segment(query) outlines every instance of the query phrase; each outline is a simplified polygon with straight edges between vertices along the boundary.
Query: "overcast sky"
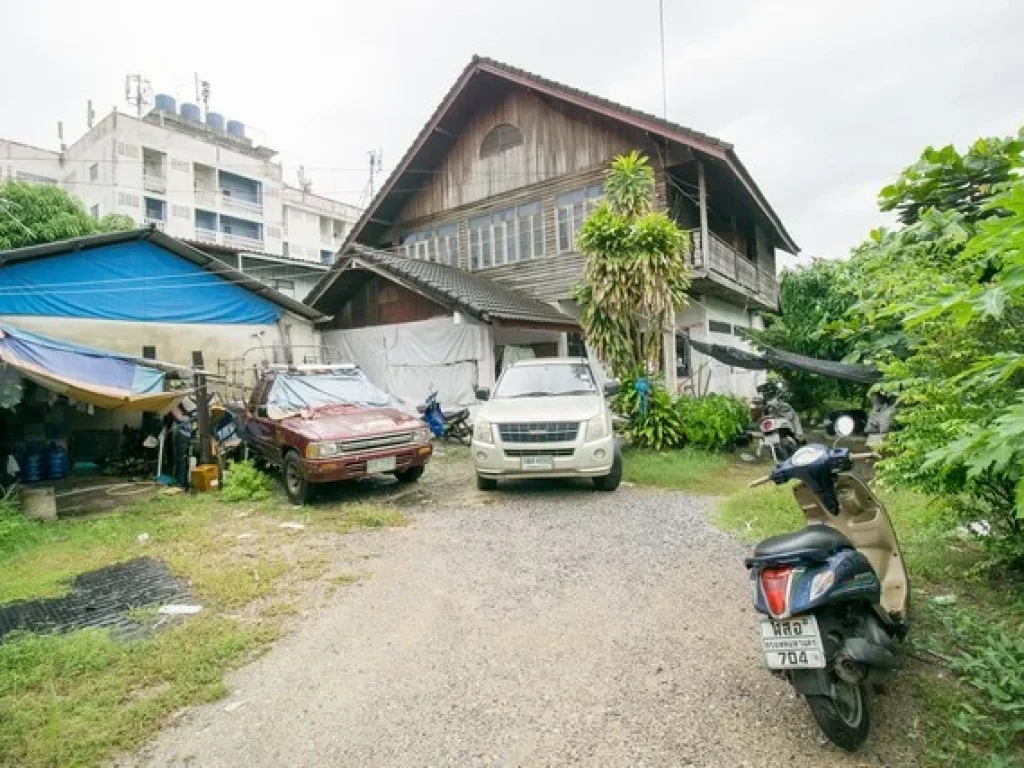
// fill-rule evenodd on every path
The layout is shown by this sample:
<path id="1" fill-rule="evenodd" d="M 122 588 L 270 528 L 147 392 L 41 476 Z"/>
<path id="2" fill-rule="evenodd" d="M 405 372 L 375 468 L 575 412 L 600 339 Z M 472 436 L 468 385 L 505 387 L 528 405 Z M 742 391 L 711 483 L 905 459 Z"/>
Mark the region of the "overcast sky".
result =
<path id="1" fill-rule="evenodd" d="M 382 148 L 387 169 L 400 157 L 474 52 L 651 112 L 662 112 L 657 0 L 523 0 L 501 4 L 479 1 L 377 0 L 366 2 L 286 0 L 129 2 L 58 0 L 38 4 L 0 0 L 0 137 L 56 148 L 56 121 L 63 119 L 66 137 L 73 140 L 84 130 L 86 98 L 93 98 L 99 118 L 123 102 L 124 74 L 139 71 L 152 81 L 154 90 L 194 101 L 193 72 L 212 82 L 211 108 L 244 122 L 264 143 L 279 150 L 289 177 L 303 163 L 318 192 L 356 203 L 366 184 L 367 149 Z M 965 143 L 980 135 L 1008 135 L 1024 123 L 1024 3 L 1013 0 L 794 0 L 665 0 L 669 119 L 732 142 L 805 254 L 840 257 L 885 217 L 877 213 L 875 193 L 928 144 Z"/>

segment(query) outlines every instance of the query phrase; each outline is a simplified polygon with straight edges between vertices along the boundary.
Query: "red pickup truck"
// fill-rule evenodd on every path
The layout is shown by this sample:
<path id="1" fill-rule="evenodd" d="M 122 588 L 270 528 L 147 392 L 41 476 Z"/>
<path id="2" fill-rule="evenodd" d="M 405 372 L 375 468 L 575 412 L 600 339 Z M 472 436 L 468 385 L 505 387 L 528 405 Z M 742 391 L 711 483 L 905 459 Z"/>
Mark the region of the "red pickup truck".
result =
<path id="1" fill-rule="evenodd" d="M 253 391 L 239 430 L 250 451 L 269 463 L 282 468 L 287 495 L 293 503 L 302 504 L 309 500 L 316 484 L 355 479 L 375 474 L 392 474 L 401 482 L 415 482 L 421 477 L 432 452 L 431 433 L 423 421 L 394 407 L 392 399 L 372 384 L 357 366 L 300 366 L 266 372 Z"/>

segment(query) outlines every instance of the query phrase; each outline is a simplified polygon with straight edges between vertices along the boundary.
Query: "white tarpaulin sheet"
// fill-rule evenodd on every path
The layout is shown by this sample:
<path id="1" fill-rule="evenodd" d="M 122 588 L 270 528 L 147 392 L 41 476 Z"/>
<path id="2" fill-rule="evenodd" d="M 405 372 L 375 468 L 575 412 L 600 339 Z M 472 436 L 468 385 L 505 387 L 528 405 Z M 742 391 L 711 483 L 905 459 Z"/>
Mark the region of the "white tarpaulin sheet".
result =
<path id="1" fill-rule="evenodd" d="M 423 402 L 430 388 L 437 389 L 443 408 L 470 406 L 476 404 L 474 389 L 479 380 L 479 365 L 486 359 L 490 338 L 490 327 L 470 324 L 455 324 L 449 316 L 420 322 L 379 326 L 349 330 L 333 330 L 324 332 L 324 344 L 339 351 L 343 362 L 351 362 L 360 366 L 371 381 L 405 405 L 410 406 Z"/>

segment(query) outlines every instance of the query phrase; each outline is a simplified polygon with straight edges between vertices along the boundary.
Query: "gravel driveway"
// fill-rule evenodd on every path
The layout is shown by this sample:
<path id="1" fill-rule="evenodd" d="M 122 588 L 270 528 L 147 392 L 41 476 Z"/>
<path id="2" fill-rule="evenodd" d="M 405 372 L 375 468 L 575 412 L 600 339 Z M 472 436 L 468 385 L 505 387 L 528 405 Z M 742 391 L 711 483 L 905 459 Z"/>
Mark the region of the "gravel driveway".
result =
<path id="1" fill-rule="evenodd" d="M 852 757 L 823 744 L 805 705 L 763 670 L 758 651 L 741 545 L 705 522 L 712 500 L 624 487 L 614 494 L 597 494 L 584 485 L 515 486 L 492 494 L 467 493 L 446 503 L 416 504 L 412 526 L 347 536 L 345 557 L 374 556 L 364 566 L 372 575 L 358 585 L 339 591 L 264 658 L 231 676 L 229 699 L 191 712 L 138 758 L 145 764 L 211 766 L 501 766 L 578 764 L 608 766 L 904 766 L 914 764 L 911 715 L 899 685 L 875 701 L 875 731 L 861 754 Z"/>

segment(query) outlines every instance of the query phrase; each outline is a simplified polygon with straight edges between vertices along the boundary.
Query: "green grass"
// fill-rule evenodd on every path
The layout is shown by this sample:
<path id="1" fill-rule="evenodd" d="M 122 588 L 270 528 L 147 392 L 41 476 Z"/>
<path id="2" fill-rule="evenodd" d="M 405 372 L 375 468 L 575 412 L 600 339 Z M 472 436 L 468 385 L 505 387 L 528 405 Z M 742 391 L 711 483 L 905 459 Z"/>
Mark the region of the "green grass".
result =
<path id="1" fill-rule="evenodd" d="M 55 636 L 21 635 L 0 643 L 0 765 L 35 766 L 94 765 L 121 751 L 135 749 L 153 735 L 172 713 L 185 706 L 212 701 L 224 695 L 223 674 L 267 648 L 280 631 L 280 621 L 299 609 L 286 599 L 292 586 L 327 576 L 331 558 L 321 550 L 303 548 L 303 539 L 360 529 L 402 526 L 409 521 L 399 510 L 367 502 L 327 503 L 296 510 L 277 492 L 270 500 L 224 503 L 215 494 L 168 496 L 121 508 L 107 516 L 44 523 L 27 519 L 11 508 L 0 509 L 0 602 L 58 596 L 67 592 L 74 577 L 86 571 L 143 556 L 166 561 L 177 575 L 189 580 L 194 599 L 205 607 L 201 614 L 141 641 L 122 642 L 94 629 Z M 155 625 L 153 609 L 142 608 L 131 613 L 143 626 Z M 356 580 L 345 574 L 330 581 L 332 590 Z M 280 529 L 281 521 L 303 521 L 305 530 Z"/>
<path id="2" fill-rule="evenodd" d="M 938 663 L 906 665 L 904 673 L 920 704 L 919 724 L 925 763 L 936 766 L 1024 766 L 1024 602 L 1019 581 L 987 577 L 973 570 L 985 555 L 978 545 L 956 534 L 945 510 L 924 495 L 905 490 L 874 489 L 886 506 L 900 540 L 912 588 L 913 631 L 910 645 Z M 752 468 L 729 466 L 729 460 L 722 456 L 693 458 L 680 463 L 670 455 L 658 461 L 646 459 L 641 469 L 652 485 L 697 490 L 715 487 L 723 498 L 714 513 L 715 524 L 751 544 L 769 536 L 797 529 L 807 523 L 788 486 L 741 487 L 736 479 Z M 697 484 L 689 477 L 693 467 L 705 467 L 708 474 Z M 953 606 L 933 602 L 939 596 L 956 596 Z"/>
<path id="3" fill-rule="evenodd" d="M 55 636 L 26 636 L 0 644 L 0 764 L 23 766 L 73 766 L 98 764 L 116 751 L 138 748 L 174 711 L 184 706 L 213 701 L 225 695 L 223 671 L 238 666 L 269 645 L 277 633 L 272 625 L 245 626 L 230 620 L 209 615 L 197 617 L 144 641 L 127 644 L 117 642 L 104 632 L 90 630 Z"/>
<path id="4" fill-rule="evenodd" d="M 710 495 L 725 495 L 740 491 L 748 486 L 751 481 L 767 472 L 767 464 L 747 464 L 729 455 L 709 452 L 692 448 L 684 448 L 678 450 L 659 452 L 647 450 L 627 449 L 624 454 L 624 480 L 636 484 Z"/>

